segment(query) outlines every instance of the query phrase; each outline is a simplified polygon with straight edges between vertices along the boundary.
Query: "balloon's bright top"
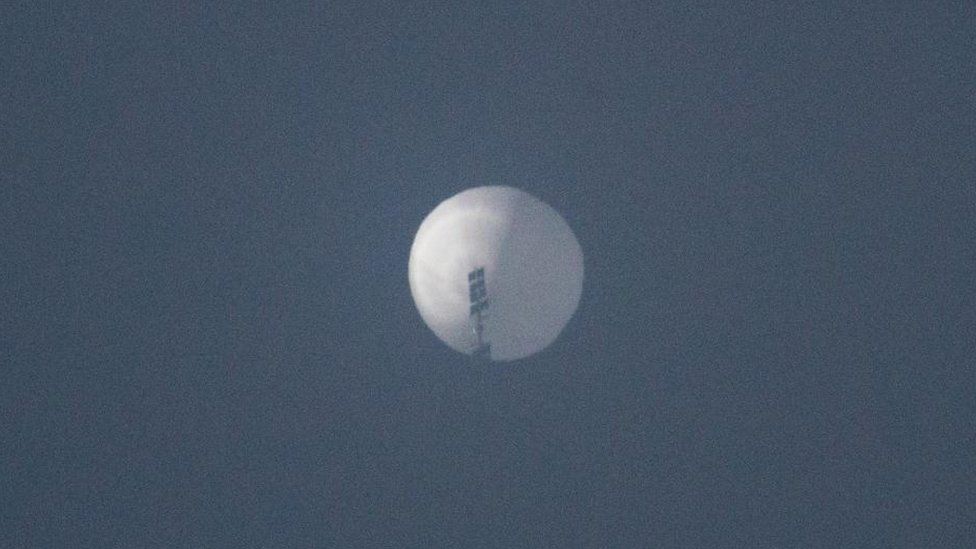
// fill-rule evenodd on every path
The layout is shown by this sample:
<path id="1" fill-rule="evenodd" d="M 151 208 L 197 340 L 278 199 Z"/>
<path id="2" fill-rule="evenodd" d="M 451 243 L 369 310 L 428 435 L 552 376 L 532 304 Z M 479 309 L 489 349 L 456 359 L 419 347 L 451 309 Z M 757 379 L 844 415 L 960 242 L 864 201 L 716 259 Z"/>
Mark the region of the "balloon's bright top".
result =
<path id="1" fill-rule="evenodd" d="M 411 291 L 422 318 L 440 339 L 455 350 L 469 354 L 490 354 L 492 360 L 513 360 L 529 356 L 545 348 L 555 340 L 575 311 L 582 292 L 583 270 L 582 251 L 571 229 L 555 210 L 524 191 L 504 186 L 485 186 L 464 191 L 439 204 L 422 223 L 413 242 L 408 266 Z"/>

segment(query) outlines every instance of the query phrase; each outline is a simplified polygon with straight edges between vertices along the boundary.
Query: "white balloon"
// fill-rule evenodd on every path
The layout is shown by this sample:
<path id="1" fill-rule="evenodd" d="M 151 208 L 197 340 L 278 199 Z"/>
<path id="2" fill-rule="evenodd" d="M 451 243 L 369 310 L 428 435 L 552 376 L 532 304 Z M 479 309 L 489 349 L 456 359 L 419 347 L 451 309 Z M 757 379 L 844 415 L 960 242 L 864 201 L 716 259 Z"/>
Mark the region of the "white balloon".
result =
<path id="1" fill-rule="evenodd" d="M 408 268 L 410 288 L 417 307 L 424 321 L 441 340 L 457 351 L 473 355 L 478 347 L 478 314 L 472 312 L 473 298 L 469 274 L 483 267 L 488 306 L 480 321 L 485 330 L 483 337 L 490 345 L 490 359 L 506 361 L 523 358 L 541 351 L 555 340 L 576 310 L 581 295 L 584 268 L 581 248 L 571 229 L 555 210 L 529 194 L 515 188 L 503 186 L 486 186 L 466 190 L 439 204 L 422 222 L 412 245 Z"/>

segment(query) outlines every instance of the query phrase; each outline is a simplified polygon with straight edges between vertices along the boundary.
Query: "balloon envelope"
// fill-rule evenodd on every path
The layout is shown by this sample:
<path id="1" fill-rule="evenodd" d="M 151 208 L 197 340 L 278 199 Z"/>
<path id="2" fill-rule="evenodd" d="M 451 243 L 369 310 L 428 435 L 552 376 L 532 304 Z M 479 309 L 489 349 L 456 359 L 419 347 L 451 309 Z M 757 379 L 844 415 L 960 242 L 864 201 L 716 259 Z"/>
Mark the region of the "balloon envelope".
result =
<path id="1" fill-rule="evenodd" d="M 408 271 L 412 295 L 423 320 L 442 341 L 457 351 L 472 354 L 479 348 L 478 324 L 484 327 L 482 338 L 490 344 L 490 357 L 494 360 L 513 360 L 529 356 L 545 348 L 555 340 L 576 309 L 582 292 L 583 268 L 582 251 L 571 229 L 555 210 L 529 194 L 515 188 L 503 186 L 487 186 L 466 190 L 441 203 L 422 222 L 411 248 Z M 482 281 L 475 272 L 483 268 L 483 288 L 488 305 L 472 307 L 483 297 L 475 287 Z"/>

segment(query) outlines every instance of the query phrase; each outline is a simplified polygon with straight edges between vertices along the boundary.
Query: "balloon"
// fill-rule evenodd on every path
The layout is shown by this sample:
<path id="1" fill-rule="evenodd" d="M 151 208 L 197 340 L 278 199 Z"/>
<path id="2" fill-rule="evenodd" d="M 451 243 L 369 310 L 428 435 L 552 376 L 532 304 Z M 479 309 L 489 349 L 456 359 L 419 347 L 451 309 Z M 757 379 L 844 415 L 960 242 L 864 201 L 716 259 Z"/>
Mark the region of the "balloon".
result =
<path id="1" fill-rule="evenodd" d="M 576 310 L 581 295 L 584 268 L 581 248 L 569 226 L 555 210 L 526 192 L 508 186 L 486 186 L 466 190 L 439 204 L 423 221 L 415 237 L 409 258 L 408 273 L 411 292 L 421 317 L 438 338 L 455 350 L 502 361 L 520 359 L 541 351 L 555 340 Z"/>

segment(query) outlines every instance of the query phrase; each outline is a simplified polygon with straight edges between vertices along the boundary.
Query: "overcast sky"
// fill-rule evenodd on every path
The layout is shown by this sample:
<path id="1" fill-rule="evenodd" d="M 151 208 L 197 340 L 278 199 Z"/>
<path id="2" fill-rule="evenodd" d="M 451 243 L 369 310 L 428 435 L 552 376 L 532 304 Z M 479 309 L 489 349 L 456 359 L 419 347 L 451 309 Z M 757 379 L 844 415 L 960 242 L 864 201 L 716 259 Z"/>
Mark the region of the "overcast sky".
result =
<path id="1" fill-rule="evenodd" d="M 976 392 L 973 387 L 976 346 L 976 11 L 972 2 L 744 3 L 741 7 L 643 2 L 275 2 L 266 7 L 153 1 L 53 6 L 29 1 L 0 11 L 0 547 L 960 547 L 976 545 Z M 585 254 L 586 276 L 580 308 L 558 340 L 541 354 L 513 363 L 475 364 L 446 347 L 424 325 L 411 300 L 406 267 L 412 236 L 429 210 L 462 189 L 485 184 L 517 185 L 554 207 L 574 229 Z"/>

